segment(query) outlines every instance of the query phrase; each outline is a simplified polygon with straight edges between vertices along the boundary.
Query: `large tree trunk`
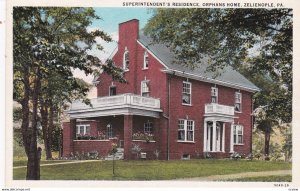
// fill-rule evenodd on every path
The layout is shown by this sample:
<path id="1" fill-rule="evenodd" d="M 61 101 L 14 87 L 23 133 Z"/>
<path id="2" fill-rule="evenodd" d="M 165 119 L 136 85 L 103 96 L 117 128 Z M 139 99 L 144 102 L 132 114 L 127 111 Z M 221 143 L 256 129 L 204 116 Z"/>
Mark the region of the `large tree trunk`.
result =
<path id="1" fill-rule="evenodd" d="M 29 127 L 29 113 L 30 115 L 29 104 L 30 89 L 29 80 L 29 70 L 25 63 L 25 65 L 23 67 L 23 74 L 24 92 L 24 96 L 22 100 L 21 99 L 22 111 L 22 121 L 21 128 L 23 141 L 25 150 L 27 157 L 28 157 L 29 152 L 30 138 L 31 136 L 28 131 Z"/>
<path id="2" fill-rule="evenodd" d="M 41 100 L 41 105 L 40 110 L 42 121 L 41 121 L 43 136 L 44 143 L 46 154 L 46 160 L 52 159 L 51 153 L 51 149 L 49 149 L 50 147 L 48 139 L 49 139 L 49 127 L 48 108 L 48 104 L 45 103 L 45 101 Z"/>
<path id="3" fill-rule="evenodd" d="M 270 138 L 271 130 L 271 126 L 270 124 L 266 124 L 265 131 L 265 148 L 264 150 L 265 154 L 264 152 L 265 156 L 265 160 L 270 160 L 269 153 Z"/>
<path id="4" fill-rule="evenodd" d="M 52 101 L 50 100 L 49 118 L 48 134 L 48 146 L 47 151 L 46 149 L 48 159 L 52 159 L 52 154 L 51 150 L 52 144 L 52 137 L 54 126 L 54 109 Z"/>
<path id="5" fill-rule="evenodd" d="M 32 97 L 32 107 L 33 105 L 32 112 L 32 124 L 30 129 L 29 127 L 29 134 L 31 135 L 30 140 L 28 156 L 27 168 L 27 172 L 26 179 L 29 180 L 39 180 L 40 178 L 39 155 L 40 155 L 38 151 L 37 144 L 37 129 L 38 115 L 37 111 L 38 107 L 38 100 L 41 83 L 40 81 L 39 72 L 37 72 L 37 75 L 34 81 L 34 87 Z"/>

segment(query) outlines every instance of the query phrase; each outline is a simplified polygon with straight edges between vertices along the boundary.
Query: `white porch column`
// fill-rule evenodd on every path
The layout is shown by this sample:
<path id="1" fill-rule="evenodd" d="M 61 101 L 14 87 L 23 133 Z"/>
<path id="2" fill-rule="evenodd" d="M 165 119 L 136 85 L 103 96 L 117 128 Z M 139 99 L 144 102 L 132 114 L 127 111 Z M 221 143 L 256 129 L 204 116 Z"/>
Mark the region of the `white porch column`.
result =
<path id="1" fill-rule="evenodd" d="M 215 152 L 216 150 L 216 121 L 213 121 L 213 130 L 212 145 L 212 151 Z"/>
<path id="2" fill-rule="evenodd" d="M 230 141 L 230 153 L 233 153 L 234 151 L 234 136 L 233 131 L 234 125 L 232 122 L 231 126 Z"/>
<path id="3" fill-rule="evenodd" d="M 225 122 L 223 122 L 222 136 L 222 152 L 225 152 Z"/>
<path id="4" fill-rule="evenodd" d="M 203 138 L 204 136 L 203 145 L 203 152 L 207 152 L 207 121 L 204 120 L 204 134 Z"/>

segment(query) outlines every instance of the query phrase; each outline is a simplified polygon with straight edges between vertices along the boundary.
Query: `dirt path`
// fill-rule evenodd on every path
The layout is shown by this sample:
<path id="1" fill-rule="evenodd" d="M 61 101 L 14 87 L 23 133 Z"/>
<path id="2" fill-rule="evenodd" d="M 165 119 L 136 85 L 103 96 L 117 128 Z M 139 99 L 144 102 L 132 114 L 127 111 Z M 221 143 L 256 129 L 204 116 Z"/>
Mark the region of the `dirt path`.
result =
<path id="1" fill-rule="evenodd" d="M 78 161 L 64 162 L 51 163 L 47 164 L 42 164 L 39 166 L 52 166 L 57 165 L 68 164 L 81 163 L 85 163 L 90 162 L 101 161 L 99 160 L 76 160 Z M 25 168 L 28 166 L 15 166 L 17 167 L 13 167 L 13 169 Z"/>
<path id="2" fill-rule="evenodd" d="M 215 175 L 204 177 L 195 177 L 191 178 L 177 179 L 179 181 L 221 181 L 231 179 L 245 178 L 252 177 L 259 177 L 275 175 L 290 175 L 292 174 L 292 170 L 279 170 L 277 171 L 271 171 L 253 172 L 247 172 L 234 174 L 220 175 Z"/>

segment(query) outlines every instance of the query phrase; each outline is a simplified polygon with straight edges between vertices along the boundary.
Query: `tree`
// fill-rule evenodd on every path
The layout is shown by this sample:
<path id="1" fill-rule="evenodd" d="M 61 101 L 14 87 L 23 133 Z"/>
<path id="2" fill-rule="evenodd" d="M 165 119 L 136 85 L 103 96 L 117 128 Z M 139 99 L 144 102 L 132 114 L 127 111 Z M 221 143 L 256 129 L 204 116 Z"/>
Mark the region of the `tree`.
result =
<path id="1" fill-rule="evenodd" d="M 96 74 L 102 71 L 112 75 L 116 79 L 122 79 L 121 69 L 117 68 L 114 64 L 110 62 L 106 64 L 101 63 L 100 59 L 87 53 L 91 49 L 95 47 L 99 50 L 104 49 L 101 45 L 96 43 L 95 37 L 99 37 L 108 42 L 112 40 L 105 32 L 98 30 L 88 32 L 87 28 L 91 23 L 93 19 L 99 19 L 92 8 L 54 8 L 32 7 L 14 7 L 13 14 L 13 40 L 14 84 L 14 100 L 18 102 L 22 105 L 22 123 L 21 127 L 23 140 L 26 154 L 28 158 L 26 179 L 39 179 L 39 155 L 37 145 L 37 126 L 39 118 L 38 111 L 39 107 L 43 118 L 42 123 L 44 128 L 53 126 L 53 112 L 58 109 L 59 93 L 64 93 L 73 88 L 76 90 L 75 95 L 85 96 L 88 89 L 82 86 L 79 81 L 74 78 L 72 74 L 72 69 L 79 69 L 85 72 L 85 74 Z M 65 88 L 64 92 L 59 89 L 53 91 L 45 87 L 49 86 L 54 87 L 51 80 L 57 78 L 59 82 Z M 72 100 L 71 95 L 68 99 L 69 95 L 65 95 L 66 100 Z M 84 103 L 88 103 L 88 99 L 84 99 Z M 49 113 L 49 120 L 47 121 L 48 111 Z M 45 131 L 44 135 L 50 133 Z"/>
<path id="2" fill-rule="evenodd" d="M 290 123 L 292 119 L 292 46 L 293 16 L 292 9 L 156 9 L 153 16 L 145 27 L 145 32 L 153 38 L 155 42 L 161 42 L 166 44 L 175 54 L 176 60 L 173 62 L 185 65 L 193 69 L 195 67 L 201 67 L 203 57 L 207 57 L 209 61 L 207 70 L 214 71 L 227 65 L 230 65 L 242 73 L 252 75 L 256 73 L 259 79 L 253 77 L 252 80 L 262 91 L 255 95 L 255 100 L 254 105 L 261 108 L 266 116 L 256 120 L 257 125 L 265 132 L 265 154 L 269 156 L 269 140 L 271 128 L 278 123 Z"/>

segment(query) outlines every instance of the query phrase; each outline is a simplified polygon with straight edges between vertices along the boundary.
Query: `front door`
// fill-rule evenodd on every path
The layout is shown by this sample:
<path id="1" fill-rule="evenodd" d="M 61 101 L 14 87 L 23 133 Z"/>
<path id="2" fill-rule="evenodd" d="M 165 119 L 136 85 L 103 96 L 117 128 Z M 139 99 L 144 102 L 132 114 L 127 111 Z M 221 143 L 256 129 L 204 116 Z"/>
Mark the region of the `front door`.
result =
<path id="1" fill-rule="evenodd" d="M 207 121 L 206 138 L 206 151 L 211 152 L 220 152 L 224 150 L 223 146 L 224 138 L 224 128 L 222 123 L 220 122 L 213 122 L 209 121 L 208 123 Z M 214 124 L 212 123 L 216 123 L 215 126 L 216 129 L 214 131 Z"/>

